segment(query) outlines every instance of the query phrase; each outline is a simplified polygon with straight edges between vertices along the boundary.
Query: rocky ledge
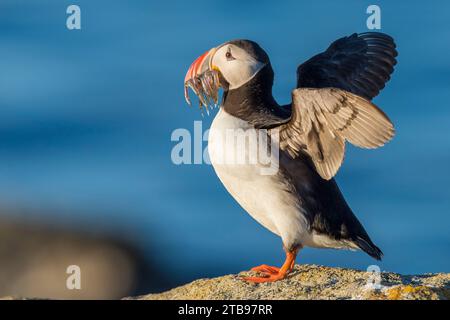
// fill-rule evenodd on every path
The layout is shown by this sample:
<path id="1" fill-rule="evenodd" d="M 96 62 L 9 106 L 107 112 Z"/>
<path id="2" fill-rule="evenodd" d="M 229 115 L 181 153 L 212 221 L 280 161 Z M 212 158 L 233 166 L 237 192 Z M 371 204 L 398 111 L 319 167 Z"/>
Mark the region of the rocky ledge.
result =
<path id="1" fill-rule="evenodd" d="M 294 271 L 284 280 L 272 283 L 250 284 L 241 280 L 240 276 L 256 275 L 252 272 L 242 272 L 237 275 L 230 275 L 209 279 L 200 279 L 190 283 L 159 294 L 151 294 L 127 299 L 157 300 L 162 299 L 250 299 L 342 299 L 404 300 L 450 300 L 450 273 L 415 275 L 403 275 L 386 272 L 377 273 L 347 269 L 327 267 L 312 265 L 296 265 Z"/>

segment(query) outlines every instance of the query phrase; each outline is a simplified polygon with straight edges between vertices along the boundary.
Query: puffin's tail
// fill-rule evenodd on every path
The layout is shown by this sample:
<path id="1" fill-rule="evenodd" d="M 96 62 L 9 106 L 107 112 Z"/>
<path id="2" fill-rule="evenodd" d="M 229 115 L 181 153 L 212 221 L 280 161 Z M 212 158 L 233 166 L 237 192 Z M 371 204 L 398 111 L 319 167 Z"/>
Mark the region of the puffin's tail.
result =
<path id="1" fill-rule="evenodd" d="M 372 257 L 377 260 L 381 260 L 383 255 L 383 253 L 370 239 L 366 239 L 366 240 L 360 237 L 356 237 L 358 238 L 354 241 L 361 250 L 362 250 Z"/>

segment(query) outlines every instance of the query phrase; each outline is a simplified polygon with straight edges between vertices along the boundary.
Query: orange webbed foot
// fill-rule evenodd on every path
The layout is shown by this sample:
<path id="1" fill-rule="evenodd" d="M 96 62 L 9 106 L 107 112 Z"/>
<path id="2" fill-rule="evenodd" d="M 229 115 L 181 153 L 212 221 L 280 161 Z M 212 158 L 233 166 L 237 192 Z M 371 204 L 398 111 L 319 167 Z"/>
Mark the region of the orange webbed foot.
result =
<path id="1" fill-rule="evenodd" d="M 264 264 L 256 267 L 254 267 L 250 270 L 253 271 L 260 272 L 266 274 L 275 274 L 279 273 L 280 269 L 280 268 Z"/>
<path id="2" fill-rule="evenodd" d="M 242 280 L 253 283 L 258 283 L 273 282 L 281 280 L 285 278 L 293 269 L 295 263 L 295 259 L 298 251 L 298 249 L 294 249 L 296 250 L 286 252 L 286 260 L 281 268 L 270 266 L 265 264 L 252 268 L 251 271 L 255 271 L 261 273 L 261 276 L 253 277 L 243 277 Z"/>
<path id="3" fill-rule="evenodd" d="M 286 277 L 287 273 L 277 272 L 279 273 L 275 273 L 267 274 L 269 273 L 264 273 L 263 276 L 257 277 L 243 277 L 242 279 L 245 281 L 253 283 L 258 283 L 273 282 L 284 279 Z"/>

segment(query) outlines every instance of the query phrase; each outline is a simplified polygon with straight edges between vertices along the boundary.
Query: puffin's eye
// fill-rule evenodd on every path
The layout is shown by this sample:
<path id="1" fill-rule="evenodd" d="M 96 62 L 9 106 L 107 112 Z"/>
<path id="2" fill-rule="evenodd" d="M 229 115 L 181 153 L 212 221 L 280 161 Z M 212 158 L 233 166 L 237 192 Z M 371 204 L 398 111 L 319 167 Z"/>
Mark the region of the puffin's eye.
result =
<path id="1" fill-rule="evenodd" d="M 227 51 L 225 56 L 226 56 L 227 61 L 230 61 L 235 60 L 235 59 L 231 53 L 231 49 L 227 49 L 229 50 Z"/>

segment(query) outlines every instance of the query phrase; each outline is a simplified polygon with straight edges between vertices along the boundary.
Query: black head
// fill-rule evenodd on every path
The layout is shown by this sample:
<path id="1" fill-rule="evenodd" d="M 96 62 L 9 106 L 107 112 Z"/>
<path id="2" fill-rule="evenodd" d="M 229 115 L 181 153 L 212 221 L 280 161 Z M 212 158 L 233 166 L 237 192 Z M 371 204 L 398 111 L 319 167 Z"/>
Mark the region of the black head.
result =
<path id="1" fill-rule="evenodd" d="M 255 42 L 248 40 L 242 40 L 241 39 L 227 42 L 214 49 L 214 52 L 211 57 L 211 68 L 218 71 L 221 77 L 222 84 L 225 90 L 232 90 L 240 87 L 247 83 L 257 75 L 265 66 L 270 65 L 270 61 L 266 52 Z"/>

